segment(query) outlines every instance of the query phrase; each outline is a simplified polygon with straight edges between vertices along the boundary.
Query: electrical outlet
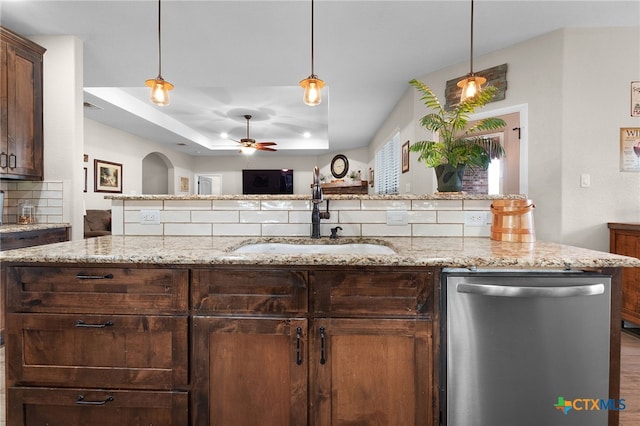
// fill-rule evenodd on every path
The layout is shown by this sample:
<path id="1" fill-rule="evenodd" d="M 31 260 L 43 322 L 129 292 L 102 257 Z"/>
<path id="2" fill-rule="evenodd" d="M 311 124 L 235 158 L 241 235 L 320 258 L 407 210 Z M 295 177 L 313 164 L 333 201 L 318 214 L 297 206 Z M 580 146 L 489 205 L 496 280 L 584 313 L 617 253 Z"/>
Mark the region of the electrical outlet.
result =
<path id="1" fill-rule="evenodd" d="M 487 213 L 482 211 L 465 211 L 465 226 L 485 226 L 487 223 Z"/>
<path id="2" fill-rule="evenodd" d="M 140 210 L 140 224 L 160 224 L 160 211 L 158 210 Z"/>

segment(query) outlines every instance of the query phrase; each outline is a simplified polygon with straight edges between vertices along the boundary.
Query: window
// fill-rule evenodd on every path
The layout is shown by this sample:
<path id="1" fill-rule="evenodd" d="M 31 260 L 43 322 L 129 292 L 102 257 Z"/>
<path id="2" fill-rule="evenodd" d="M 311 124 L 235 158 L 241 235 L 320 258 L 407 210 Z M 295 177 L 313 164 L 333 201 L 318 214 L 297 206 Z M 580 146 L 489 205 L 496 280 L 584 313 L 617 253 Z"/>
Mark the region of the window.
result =
<path id="1" fill-rule="evenodd" d="M 375 173 L 374 189 L 376 194 L 399 194 L 400 162 L 400 134 L 398 131 L 375 155 L 374 167 Z"/>

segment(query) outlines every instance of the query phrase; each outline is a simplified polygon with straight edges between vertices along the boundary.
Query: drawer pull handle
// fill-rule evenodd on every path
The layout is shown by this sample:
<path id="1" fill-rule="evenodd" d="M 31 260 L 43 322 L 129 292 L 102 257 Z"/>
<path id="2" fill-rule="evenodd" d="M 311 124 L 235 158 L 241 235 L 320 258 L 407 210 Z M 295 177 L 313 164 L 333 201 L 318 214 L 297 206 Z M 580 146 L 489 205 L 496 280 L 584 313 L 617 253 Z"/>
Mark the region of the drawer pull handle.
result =
<path id="1" fill-rule="evenodd" d="M 301 327 L 297 327 L 296 332 L 296 362 L 297 366 L 302 364 L 301 349 L 301 339 L 302 331 Z"/>
<path id="2" fill-rule="evenodd" d="M 109 326 L 113 326 L 113 322 L 110 320 L 102 324 L 88 324 L 81 320 L 78 320 L 75 325 L 76 327 L 83 328 L 105 328 Z"/>
<path id="3" fill-rule="evenodd" d="M 76 279 L 83 280 L 104 279 L 113 279 L 113 274 L 109 273 L 110 274 L 100 275 L 90 275 L 78 274 L 76 275 Z"/>
<path id="4" fill-rule="evenodd" d="M 85 401 L 83 395 L 78 395 L 76 400 L 76 404 L 79 405 L 89 405 L 93 406 L 100 405 L 104 405 L 108 402 L 110 402 L 114 400 L 113 396 L 108 396 L 105 400 L 99 401 Z"/>
<path id="5" fill-rule="evenodd" d="M 319 332 L 320 330 L 321 346 L 321 351 L 320 364 L 324 365 L 326 363 L 325 350 L 325 329 L 324 327 L 320 327 Z"/>

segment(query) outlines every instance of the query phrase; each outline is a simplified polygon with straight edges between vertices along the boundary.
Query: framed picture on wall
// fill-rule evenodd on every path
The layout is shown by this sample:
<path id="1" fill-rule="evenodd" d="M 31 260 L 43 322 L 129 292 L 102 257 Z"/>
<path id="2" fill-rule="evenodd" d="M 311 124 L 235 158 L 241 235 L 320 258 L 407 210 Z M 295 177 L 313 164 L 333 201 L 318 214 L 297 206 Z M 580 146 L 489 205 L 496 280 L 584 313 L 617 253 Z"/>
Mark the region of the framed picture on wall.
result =
<path id="1" fill-rule="evenodd" d="M 631 81 L 631 117 L 640 117 L 640 81 Z"/>
<path id="2" fill-rule="evenodd" d="M 189 178 L 187 177 L 180 177 L 180 191 L 183 192 L 189 192 Z"/>
<path id="3" fill-rule="evenodd" d="M 94 159 L 94 191 L 97 192 L 118 193 L 122 193 L 122 164 L 115 163 L 102 160 Z"/>
<path id="4" fill-rule="evenodd" d="M 408 172 L 409 170 L 409 146 L 410 142 L 406 141 L 402 146 L 401 159 L 402 157 L 402 173 Z"/>
<path id="5" fill-rule="evenodd" d="M 625 172 L 640 172 L 640 127 L 634 128 L 620 128 L 620 171 Z"/>

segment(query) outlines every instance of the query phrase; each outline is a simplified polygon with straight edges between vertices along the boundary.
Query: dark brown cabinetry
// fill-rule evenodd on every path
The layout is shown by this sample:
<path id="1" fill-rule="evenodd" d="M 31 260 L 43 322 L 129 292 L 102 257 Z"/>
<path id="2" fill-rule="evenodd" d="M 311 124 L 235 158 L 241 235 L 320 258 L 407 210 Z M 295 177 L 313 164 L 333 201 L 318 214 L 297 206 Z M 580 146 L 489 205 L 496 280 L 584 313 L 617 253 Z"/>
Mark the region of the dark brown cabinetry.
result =
<path id="1" fill-rule="evenodd" d="M 25 180 L 43 180 L 43 60 L 44 48 L 0 26 L 0 177 Z"/>
<path id="2" fill-rule="evenodd" d="M 7 425 L 50 424 L 80 425 L 89 424 L 111 424 L 116 425 L 157 424 L 188 425 L 188 323 L 187 308 L 188 270 L 155 268 L 64 266 L 7 266 L 7 400 Z"/>
<path id="3" fill-rule="evenodd" d="M 0 251 L 27 247 L 54 243 L 68 241 L 69 239 L 70 227 L 66 226 L 52 228 L 28 230 L 12 232 L 8 232 L 0 234 Z"/>
<path id="4" fill-rule="evenodd" d="M 190 269 L 136 265 L 58 265 L 14 263 L 6 265 L 7 293 L 7 425 L 48 424 L 82 425 L 86 424 L 129 425 L 133 424 L 308 426 L 360 424 L 433 426 L 438 423 L 437 378 L 437 338 L 436 269 L 372 267 L 246 267 L 228 266 L 196 267 Z"/>
<path id="5" fill-rule="evenodd" d="M 193 321 L 192 374 L 193 382 L 193 398 L 192 425 L 253 425 L 258 417 L 263 425 L 338 425 L 342 424 L 431 425 L 435 419 L 433 321 L 434 274 L 428 270 L 399 272 L 368 267 L 367 271 L 347 268 L 298 270 L 270 269 L 229 269 L 193 271 L 192 306 L 197 307 Z"/>
<path id="6" fill-rule="evenodd" d="M 640 325 L 640 268 L 622 268 L 622 320 L 630 322 Z M 610 235 L 610 252 L 633 257 L 640 258 L 640 223 L 609 223 Z"/>

